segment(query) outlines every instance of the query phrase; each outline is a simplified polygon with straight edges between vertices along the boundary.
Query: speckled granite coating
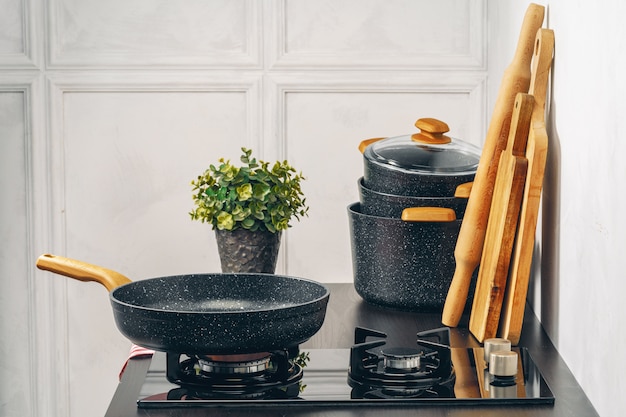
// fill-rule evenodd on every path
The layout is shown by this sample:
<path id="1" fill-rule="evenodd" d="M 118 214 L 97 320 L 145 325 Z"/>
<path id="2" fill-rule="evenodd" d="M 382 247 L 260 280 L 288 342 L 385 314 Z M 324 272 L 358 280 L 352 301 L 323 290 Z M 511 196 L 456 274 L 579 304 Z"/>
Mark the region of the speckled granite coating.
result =
<path id="1" fill-rule="evenodd" d="M 372 190 L 364 186 L 364 180 L 362 177 L 358 180 L 358 184 L 362 213 L 375 216 L 400 218 L 403 210 L 410 207 L 444 207 L 454 209 L 457 217 L 461 219 L 464 215 L 468 199 L 464 198 L 446 197 L 412 196 L 395 195 Z"/>
<path id="2" fill-rule="evenodd" d="M 268 274 L 222 274 L 216 273 L 163 277 L 133 282 L 116 288 L 109 294 L 118 330 L 135 344 L 157 350 L 193 354 L 225 354 L 262 352 L 294 346 L 307 340 L 319 330 L 324 321 L 329 295 L 328 289 L 320 283 L 299 278 Z"/>
<path id="3" fill-rule="evenodd" d="M 397 195 L 438 197 L 453 196 L 457 186 L 464 183 L 473 181 L 475 176 L 475 171 L 464 174 L 451 174 L 443 175 L 419 173 L 412 173 L 391 169 L 387 166 L 383 166 L 368 160 L 364 158 L 364 173 L 363 178 L 365 186 L 372 190 Z"/>
<path id="4" fill-rule="evenodd" d="M 370 303 L 408 311 L 442 311 L 455 268 L 454 251 L 462 220 L 444 223 L 409 223 L 398 219 L 365 215 L 361 213 L 360 202 L 348 206 L 354 279 L 355 290 L 364 300 Z M 476 277 L 475 273 L 467 300 L 473 300 Z"/>

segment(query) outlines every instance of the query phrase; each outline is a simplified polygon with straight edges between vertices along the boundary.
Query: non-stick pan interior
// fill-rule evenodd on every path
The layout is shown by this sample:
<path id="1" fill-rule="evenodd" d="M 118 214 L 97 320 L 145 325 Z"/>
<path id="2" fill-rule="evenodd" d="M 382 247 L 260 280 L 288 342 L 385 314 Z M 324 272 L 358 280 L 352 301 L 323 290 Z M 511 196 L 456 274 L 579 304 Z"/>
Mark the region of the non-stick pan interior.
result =
<path id="1" fill-rule="evenodd" d="M 111 292 L 111 298 L 117 302 L 140 308 L 165 311 L 176 311 L 188 313 L 212 313 L 245 312 L 284 309 L 313 303 L 328 295 L 328 290 L 319 283 L 299 278 L 268 274 L 197 274 L 165 277 L 136 281 L 117 288 Z"/>

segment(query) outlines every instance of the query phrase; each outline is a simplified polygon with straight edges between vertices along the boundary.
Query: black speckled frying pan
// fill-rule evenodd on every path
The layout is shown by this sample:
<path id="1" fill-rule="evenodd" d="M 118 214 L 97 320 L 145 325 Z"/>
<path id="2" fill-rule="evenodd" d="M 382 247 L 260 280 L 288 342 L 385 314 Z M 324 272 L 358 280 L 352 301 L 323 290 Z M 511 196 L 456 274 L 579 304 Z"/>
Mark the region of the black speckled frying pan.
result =
<path id="1" fill-rule="evenodd" d="M 304 279 L 270 274 L 241 274 L 219 273 L 184 275 L 154 278 L 132 282 L 120 273 L 76 260 L 53 255 L 47 254 L 38 257 L 37 268 L 85 281 L 97 281 L 109 290 L 115 321 L 120 332 L 135 344 L 160 351 L 191 354 L 231 354 L 263 352 L 293 347 L 307 340 L 319 330 L 323 323 L 330 293 L 326 287 L 316 282 Z"/>

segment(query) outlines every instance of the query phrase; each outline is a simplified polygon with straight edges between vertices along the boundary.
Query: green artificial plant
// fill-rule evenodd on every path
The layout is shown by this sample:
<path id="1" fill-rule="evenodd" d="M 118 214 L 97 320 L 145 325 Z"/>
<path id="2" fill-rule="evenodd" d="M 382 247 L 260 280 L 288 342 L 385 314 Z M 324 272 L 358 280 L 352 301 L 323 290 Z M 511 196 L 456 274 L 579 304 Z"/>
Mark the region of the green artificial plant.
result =
<path id="1" fill-rule="evenodd" d="M 189 213 L 192 219 L 211 224 L 213 229 L 228 230 L 246 229 L 252 231 L 268 231 L 274 233 L 284 230 L 291 226 L 289 222 L 293 218 L 299 220 L 303 216 L 308 215 L 308 208 L 301 189 L 301 181 L 305 179 L 302 174 L 297 172 L 287 161 L 276 162 L 270 167 L 269 163 L 252 157 L 251 149 L 241 148 L 243 153 L 240 159 L 243 165 L 239 167 L 232 165 L 229 160 L 219 159 L 219 166 L 211 165 L 204 173 L 191 182 L 193 189 L 194 210 Z"/>

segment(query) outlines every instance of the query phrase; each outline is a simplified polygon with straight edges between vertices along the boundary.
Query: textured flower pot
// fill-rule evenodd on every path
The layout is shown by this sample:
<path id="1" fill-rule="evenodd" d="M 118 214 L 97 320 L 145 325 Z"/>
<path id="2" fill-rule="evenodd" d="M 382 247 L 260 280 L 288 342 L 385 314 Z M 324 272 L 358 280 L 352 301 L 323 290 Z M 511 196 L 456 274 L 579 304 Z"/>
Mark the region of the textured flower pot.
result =
<path id="1" fill-rule="evenodd" d="M 281 232 L 273 233 L 266 231 L 258 231 L 254 232 L 244 229 L 239 229 L 232 231 L 219 230 L 217 228 L 215 231 L 222 272 L 227 273 L 269 273 L 273 274 L 275 271 L 281 240 Z"/>

